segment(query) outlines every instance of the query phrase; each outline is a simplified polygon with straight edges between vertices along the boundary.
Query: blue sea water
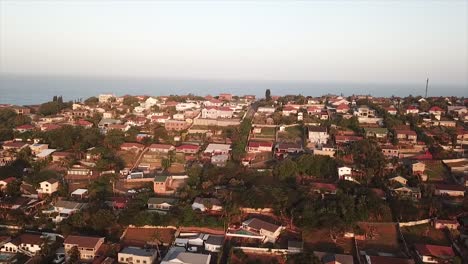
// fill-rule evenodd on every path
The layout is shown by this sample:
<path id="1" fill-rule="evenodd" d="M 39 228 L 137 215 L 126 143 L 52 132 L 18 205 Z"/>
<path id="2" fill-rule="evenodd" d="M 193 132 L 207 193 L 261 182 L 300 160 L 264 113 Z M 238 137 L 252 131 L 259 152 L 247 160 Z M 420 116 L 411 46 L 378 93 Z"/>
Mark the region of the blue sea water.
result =
<path id="1" fill-rule="evenodd" d="M 119 78 L 66 77 L 48 76 L 21 76 L 0 74 L 0 104 L 6 103 L 22 105 L 37 104 L 48 101 L 55 95 L 63 96 L 64 100 L 84 100 L 89 97 L 104 93 L 112 93 L 119 96 L 127 94 L 136 95 L 166 95 L 177 94 L 216 95 L 220 93 L 230 93 L 238 95 L 253 94 L 259 97 L 263 97 L 266 89 L 270 89 L 273 95 L 298 94 L 316 96 L 327 94 L 347 95 L 360 94 L 369 94 L 375 96 L 394 96 L 423 95 L 425 91 L 425 84 L 424 80 L 419 84 L 382 84 L 321 82 L 289 81 L 246 81 L 224 80 L 191 80 Z M 468 97 L 468 87 L 451 85 L 430 84 L 428 96 L 461 96 Z"/>

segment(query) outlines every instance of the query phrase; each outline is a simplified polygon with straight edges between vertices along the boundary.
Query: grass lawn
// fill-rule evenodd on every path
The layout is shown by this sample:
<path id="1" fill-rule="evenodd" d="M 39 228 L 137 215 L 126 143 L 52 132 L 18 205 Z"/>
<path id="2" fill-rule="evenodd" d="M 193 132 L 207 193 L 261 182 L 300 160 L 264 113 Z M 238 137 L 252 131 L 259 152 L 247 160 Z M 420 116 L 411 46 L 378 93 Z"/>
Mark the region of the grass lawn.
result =
<path id="1" fill-rule="evenodd" d="M 404 237 L 408 245 L 419 243 L 423 243 L 448 246 L 450 244 L 444 231 L 439 229 L 436 229 L 429 224 L 424 224 L 408 227 L 402 227 L 401 230 Z"/>
<path id="2" fill-rule="evenodd" d="M 396 224 L 390 223 L 359 223 L 358 225 L 364 232 L 365 240 L 356 240 L 359 248 L 359 250 L 371 251 L 375 252 L 384 252 L 397 254 L 401 253 L 400 246 L 398 240 L 398 233 Z"/>
<path id="3" fill-rule="evenodd" d="M 287 127 L 284 132 L 279 132 L 278 137 L 280 138 L 278 139 L 283 139 L 291 141 L 302 142 L 304 133 L 303 128 L 300 126 L 294 126 L 292 127 Z"/>
<path id="4" fill-rule="evenodd" d="M 328 229 L 314 229 L 312 230 L 304 230 L 303 235 L 304 247 L 310 250 L 322 251 L 338 253 L 343 254 L 352 254 L 353 248 L 353 240 L 350 238 L 338 238 L 335 244 L 330 236 L 330 233 Z"/>
<path id="5" fill-rule="evenodd" d="M 119 151 L 118 154 L 123 160 L 125 164 L 126 167 L 128 167 L 132 166 L 135 162 L 138 156 L 139 152 L 129 151 Z"/>
<path id="6" fill-rule="evenodd" d="M 442 181 L 448 177 L 449 176 L 449 172 L 448 171 L 444 166 L 441 161 L 431 161 L 426 163 L 426 168 L 425 173 L 426 173 L 428 177 L 428 181 L 432 181 L 433 182 L 438 181 Z"/>

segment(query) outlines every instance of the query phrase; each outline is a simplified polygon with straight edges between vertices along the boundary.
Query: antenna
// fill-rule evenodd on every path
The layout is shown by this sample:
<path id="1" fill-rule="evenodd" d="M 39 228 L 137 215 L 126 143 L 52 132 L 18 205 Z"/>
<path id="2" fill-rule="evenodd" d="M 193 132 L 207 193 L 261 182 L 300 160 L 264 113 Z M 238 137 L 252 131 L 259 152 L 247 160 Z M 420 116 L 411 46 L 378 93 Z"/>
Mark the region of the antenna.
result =
<path id="1" fill-rule="evenodd" d="M 429 78 L 427 78 L 426 83 L 425 98 L 427 98 L 428 88 Z"/>

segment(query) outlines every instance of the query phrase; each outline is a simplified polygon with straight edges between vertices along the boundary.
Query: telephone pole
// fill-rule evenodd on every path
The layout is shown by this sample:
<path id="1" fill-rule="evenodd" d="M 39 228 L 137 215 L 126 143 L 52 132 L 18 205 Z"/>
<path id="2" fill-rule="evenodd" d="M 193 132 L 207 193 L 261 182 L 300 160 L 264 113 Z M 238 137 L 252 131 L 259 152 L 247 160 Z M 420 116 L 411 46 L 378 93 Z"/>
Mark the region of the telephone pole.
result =
<path id="1" fill-rule="evenodd" d="M 427 77 L 426 83 L 425 98 L 427 98 L 428 88 L 429 77 L 428 79 Z"/>

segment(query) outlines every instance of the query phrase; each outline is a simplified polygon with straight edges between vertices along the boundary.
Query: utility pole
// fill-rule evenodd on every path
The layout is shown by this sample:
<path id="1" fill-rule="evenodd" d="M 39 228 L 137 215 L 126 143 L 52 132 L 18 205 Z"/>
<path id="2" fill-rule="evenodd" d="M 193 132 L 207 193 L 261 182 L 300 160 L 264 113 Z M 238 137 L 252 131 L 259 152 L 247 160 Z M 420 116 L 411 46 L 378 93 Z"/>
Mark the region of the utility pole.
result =
<path id="1" fill-rule="evenodd" d="M 427 77 L 426 83 L 425 98 L 427 98 L 428 88 L 429 77 L 428 79 Z"/>

